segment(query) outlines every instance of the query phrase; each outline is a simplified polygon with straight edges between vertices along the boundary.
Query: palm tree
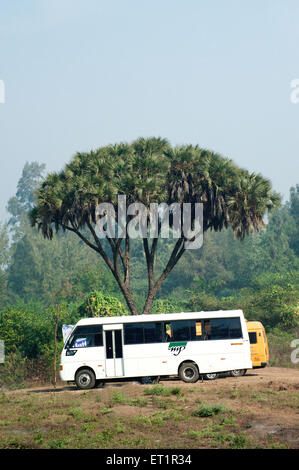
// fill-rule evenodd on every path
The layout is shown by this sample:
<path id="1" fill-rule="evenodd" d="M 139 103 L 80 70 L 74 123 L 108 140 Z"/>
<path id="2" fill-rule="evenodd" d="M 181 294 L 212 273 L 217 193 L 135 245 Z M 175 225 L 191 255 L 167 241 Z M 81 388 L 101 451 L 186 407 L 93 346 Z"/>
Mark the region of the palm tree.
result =
<path id="1" fill-rule="evenodd" d="M 250 174 L 245 170 L 238 167 L 230 160 L 210 151 L 192 145 L 172 147 L 167 140 L 159 138 L 141 138 L 130 144 L 124 143 L 103 147 L 89 153 L 77 153 L 61 173 L 49 174 L 37 192 L 37 204 L 31 212 L 32 225 L 37 225 L 45 237 L 51 239 L 53 235 L 53 230 L 68 230 L 74 233 L 93 250 L 102 257 L 114 276 L 124 296 L 132 314 L 138 314 L 133 298 L 130 285 L 130 238 L 127 231 L 124 237 L 118 236 L 104 240 L 99 238 L 96 231 L 96 209 L 99 203 L 109 203 L 113 205 L 116 217 L 118 216 L 118 195 L 125 195 L 127 205 L 136 202 L 142 203 L 148 210 L 151 203 L 176 203 L 181 207 L 183 203 L 191 203 L 193 209 L 195 203 L 203 203 L 203 231 L 210 230 L 219 231 L 230 226 L 238 239 L 242 240 L 250 231 L 257 230 L 263 225 L 263 217 L 266 211 L 275 208 L 279 203 L 279 197 L 272 189 L 269 181 L 258 174 Z M 174 243 L 170 256 L 161 273 L 155 274 L 155 257 L 161 233 L 162 221 L 159 217 L 157 232 L 152 240 L 146 237 L 142 239 L 148 275 L 148 290 L 143 313 L 149 313 L 154 299 L 160 287 L 184 253 L 186 237 L 182 231 Z M 125 223 L 129 223 L 133 216 L 127 214 Z M 196 217 L 192 211 L 192 225 Z M 170 217 L 170 228 L 174 223 Z M 146 221 L 149 222 L 149 210 Z"/>

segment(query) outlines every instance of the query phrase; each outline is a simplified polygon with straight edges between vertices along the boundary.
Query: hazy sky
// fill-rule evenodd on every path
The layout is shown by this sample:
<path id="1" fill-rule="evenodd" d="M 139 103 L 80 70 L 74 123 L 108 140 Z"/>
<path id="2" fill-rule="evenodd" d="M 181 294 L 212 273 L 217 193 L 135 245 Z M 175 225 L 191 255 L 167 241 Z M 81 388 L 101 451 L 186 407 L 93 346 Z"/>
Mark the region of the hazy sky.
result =
<path id="1" fill-rule="evenodd" d="M 192 143 L 211 149 L 231 158 L 242 167 L 261 173 L 272 180 L 274 188 L 288 198 L 289 187 L 299 182 L 299 104 L 290 102 L 291 81 L 299 76 L 299 0 L 108 0 L 0 0 L 0 79 L 5 83 L 5 103 L 0 105 L 0 220 L 8 218 L 5 208 L 8 198 L 16 193 L 16 185 L 26 161 L 45 163 L 48 171 L 60 170 L 76 151 L 87 151 L 109 143 L 132 140 L 141 136 L 161 136 L 169 139 L 172 144 Z"/>

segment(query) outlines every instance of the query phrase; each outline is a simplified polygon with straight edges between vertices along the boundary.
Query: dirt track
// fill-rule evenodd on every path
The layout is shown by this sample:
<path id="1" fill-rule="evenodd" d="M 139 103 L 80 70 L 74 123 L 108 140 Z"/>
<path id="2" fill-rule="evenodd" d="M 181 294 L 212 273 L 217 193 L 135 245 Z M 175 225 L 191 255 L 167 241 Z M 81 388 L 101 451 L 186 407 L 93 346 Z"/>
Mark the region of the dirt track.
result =
<path id="1" fill-rule="evenodd" d="M 209 387 L 213 390 L 223 386 L 236 386 L 246 385 L 254 387 L 257 385 L 270 386 L 275 385 L 283 387 L 283 384 L 288 385 L 295 389 L 299 389 L 299 367 L 297 369 L 272 367 L 267 367 L 262 369 L 258 369 L 248 370 L 245 376 L 236 378 L 228 376 L 219 377 L 217 380 L 211 381 L 198 381 L 196 386 L 200 386 Z M 56 387 L 56 390 L 52 385 L 44 386 L 32 386 L 25 389 L 14 390 L 12 393 L 36 391 L 44 392 L 65 391 L 81 393 L 75 386 L 59 382 Z M 190 384 L 186 384 L 177 378 L 168 378 L 159 382 L 166 385 L 178 384 L 182 387 L 190 387 Z M 131 387 L 135 382 L 120 381 L 122 382 L 110 382 L 105 385 L 105 388 L 110 387 Z"/>

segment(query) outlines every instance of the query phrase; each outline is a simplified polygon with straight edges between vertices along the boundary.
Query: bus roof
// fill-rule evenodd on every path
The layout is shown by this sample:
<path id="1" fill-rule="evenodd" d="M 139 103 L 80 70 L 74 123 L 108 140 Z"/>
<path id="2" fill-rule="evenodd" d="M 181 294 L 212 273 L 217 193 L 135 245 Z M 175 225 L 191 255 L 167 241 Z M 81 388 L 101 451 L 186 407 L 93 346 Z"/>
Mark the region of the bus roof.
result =
<path id="1" fill-rule="evenodd" d="M 263 324 L 259 321 L 247 321 L 247 329 L 260 329 L 260 328 L 264 329 L 264 328 Z"/>
<path id="2" fill-rule="evenodd" d="M 77 326 L 89 325 L 94 324 L 113 324 L 139 322 L 145 322 L 149 321 L 152 322 L 159 321 L 193 319 L 223 318 L 234 317 L 243 317 L 243 313 L 242 310 L 229 310 L 225 311 L 219 310 L 221 311 L 201 312 L 182 312 L 178 313 L 158 314 L 132 315 L 119 316 L 107 317 L 94 317 L 86 318 L 82 319 L 77 322 Z"/>

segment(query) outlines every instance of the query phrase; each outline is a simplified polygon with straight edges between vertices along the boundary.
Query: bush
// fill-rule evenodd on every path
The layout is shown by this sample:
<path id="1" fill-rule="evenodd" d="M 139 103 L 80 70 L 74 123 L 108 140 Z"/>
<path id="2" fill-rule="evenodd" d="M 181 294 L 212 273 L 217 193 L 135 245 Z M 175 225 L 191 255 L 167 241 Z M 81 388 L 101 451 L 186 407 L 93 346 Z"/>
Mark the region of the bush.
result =
<path id="1" fill-rule="evenodd" d="M 90 316 L 98 317 L 119 316 L 124 315 L 128 315 L 129 313 L 127 309 L 124 306 L 117 298 L 110 295 L 105 295 L 99 291 L 92 291 L 86 298 L 79 308 L 79 312 L 81 316 L 85 316 L 92 317 Z"/>
<path id="2" fill-rule="evenodd" d="M 28 360 L 22 356 L 18 350 L 17 352 L 6 355 L 4 364 L 0 364 L 0 388 L 4 387 L 5 388 L 12 389 L 23 388 L 27 386 L 26 380 L 27 378 L 27 364 Z"/>

